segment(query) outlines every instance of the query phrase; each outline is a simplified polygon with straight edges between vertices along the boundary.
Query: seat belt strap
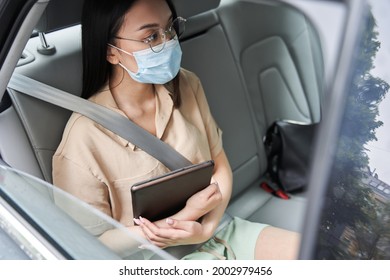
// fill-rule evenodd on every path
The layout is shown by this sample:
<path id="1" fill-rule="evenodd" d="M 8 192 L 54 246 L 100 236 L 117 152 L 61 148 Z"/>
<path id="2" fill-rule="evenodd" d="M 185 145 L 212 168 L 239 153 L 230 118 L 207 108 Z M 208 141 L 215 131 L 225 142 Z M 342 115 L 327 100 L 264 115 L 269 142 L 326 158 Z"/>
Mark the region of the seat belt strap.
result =
<path id="1" fill-rule="evenodd" d="M 191 165 L 192 163 L 169 145 L 153 135 L 124 116 L 103 106 L 61 90 L 27 77 L 18 73 L 14 73 L 8 85 L 8 87 L 16 91 L 41 100 L 83 115 L 89 118 L 140 148 L 158 160 L 172 171 Z"/>

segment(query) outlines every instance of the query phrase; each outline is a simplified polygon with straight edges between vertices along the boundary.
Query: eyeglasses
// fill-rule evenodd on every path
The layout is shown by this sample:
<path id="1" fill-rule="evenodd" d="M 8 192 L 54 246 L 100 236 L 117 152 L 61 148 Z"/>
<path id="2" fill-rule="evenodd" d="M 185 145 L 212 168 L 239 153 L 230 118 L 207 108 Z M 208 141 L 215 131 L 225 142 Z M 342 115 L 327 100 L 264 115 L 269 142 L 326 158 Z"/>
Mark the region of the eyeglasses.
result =
<path id="1" fill-rule="evenodd" d="M 140 40 L 126 38 L 115 36 L 117 39 L 133 41 L 148 44 L 152 51 L 156 53 L 160 52 L 164 49 L 166 42 L 172 39 L 178 40 L 185 30 L 185 25 L 186 19 L 182 17 L 178 17 L 173 20 L 170 26 L 165 30 L 163 28 L 159 28 L 153 31 L 153 33 L 144 39 Z"/>

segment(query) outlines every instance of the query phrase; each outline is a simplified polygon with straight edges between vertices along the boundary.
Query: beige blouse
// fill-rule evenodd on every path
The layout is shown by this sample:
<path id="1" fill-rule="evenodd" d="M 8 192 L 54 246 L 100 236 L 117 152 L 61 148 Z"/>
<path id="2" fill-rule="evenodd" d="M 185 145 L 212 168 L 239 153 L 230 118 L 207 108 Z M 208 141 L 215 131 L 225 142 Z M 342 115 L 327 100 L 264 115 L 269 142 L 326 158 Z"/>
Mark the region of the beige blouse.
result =
<path id="1" fill-rule="evenodd" d="M 74 113 L 69 120 L 65 129 L 62 140 L 53 158 L 53 181 L 55 185 L 83 200 L 126 226 L 133 225 L 133 218 L 130 188 L 134 183 L 168 172 L 167 168 L 157 160 L 124 139 L 84 116 Z M 156 132 L 158 137 L 170 145 L 191 161 L 197 163 L 216 157 L 222 149 L 222 134 L 211 114 L 203 89 L 199 80 L 194 74 L 181 68 L 180 90 L 182 103 L 179 108 L 174 108 L 170 93 L 163 85 L 156 85 Z M 57 201 L 60 205 L 86 227 L 96 234 L 102 233 L 105 229 L 102 221 L 91 215 L 83 214 L 71 204 L 63 201 Z M 109 89 L 96 93 L 90 100 L 125 115 L 117 106 Z"/>

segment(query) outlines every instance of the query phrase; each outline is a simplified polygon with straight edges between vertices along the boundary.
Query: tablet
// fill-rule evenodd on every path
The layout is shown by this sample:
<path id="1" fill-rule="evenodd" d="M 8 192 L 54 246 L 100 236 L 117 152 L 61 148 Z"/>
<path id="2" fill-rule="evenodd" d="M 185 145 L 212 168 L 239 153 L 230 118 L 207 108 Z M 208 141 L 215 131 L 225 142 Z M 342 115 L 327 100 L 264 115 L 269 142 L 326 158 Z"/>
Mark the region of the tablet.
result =
<path id="1" fill-rule="evenodd" d="M 193 165 L 167 173 L 161 176 L 156 177 L 134 184 L 131 188 L 131 193 L 134 218 L 144 217 L 151 221 L 155 221 L 161 219 L 166 218 L 176 213 L 184 207 L 189 197 L 210 185 L 211 177 L 213 173 L 214 162 L 211 160 L 202 163 Z"/>

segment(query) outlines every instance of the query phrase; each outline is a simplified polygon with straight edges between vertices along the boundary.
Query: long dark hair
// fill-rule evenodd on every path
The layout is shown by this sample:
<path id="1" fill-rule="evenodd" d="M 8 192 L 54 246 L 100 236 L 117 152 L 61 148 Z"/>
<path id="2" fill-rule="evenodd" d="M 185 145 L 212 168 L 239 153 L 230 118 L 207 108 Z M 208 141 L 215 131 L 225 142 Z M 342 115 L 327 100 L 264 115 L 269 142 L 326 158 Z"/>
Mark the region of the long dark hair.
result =
<path id="1" fill-rule="evenodd" d="M 85 0 L 84 3 L 81 22 L 82 26 L 82 46 L 83 68 L 83 78 L 82 97 L 87 99 L 99 91 L 108 80 L 112 73 L 112 66 L 107 60 L 107 43 L 113 43 L 113 39 L 118 32 L 124 21 L 125 15 L 135 2 L 141 0 Z M 179 77 L 179 73 L 168 86 L 172 93 L 172 98 L 176 107 L 180 106 Z M 173 18 L 177 17 L 176 10 L 171 0 L 165 0 L 172 12 Z"/>

